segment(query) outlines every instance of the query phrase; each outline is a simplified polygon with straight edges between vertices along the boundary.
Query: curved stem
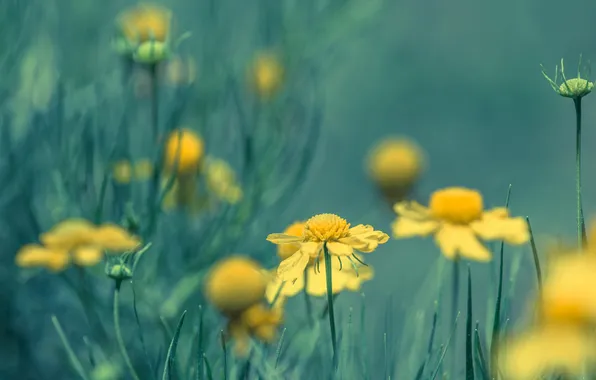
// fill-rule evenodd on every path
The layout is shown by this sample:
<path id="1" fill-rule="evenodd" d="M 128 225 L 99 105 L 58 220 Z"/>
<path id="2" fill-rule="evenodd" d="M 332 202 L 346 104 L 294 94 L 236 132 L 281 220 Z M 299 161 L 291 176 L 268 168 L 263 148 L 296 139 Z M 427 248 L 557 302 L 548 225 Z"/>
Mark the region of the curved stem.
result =
<path id="1" fill-rule="evenodd" d="M 574 98 L 574 102 L 576 117 L 576 181 L 577 203 L 577 231 L 578 247 L 582 247 L 585 241 L 585 230 L 581 192 L 581 116 L 582 112 L 581 107 L 581 97 Z"/>
<path id="2" fill-rule="evenodd" d="M 128 355 L 122 336 L 120 327 L 119 312 L 119 296 L 122 280 L 116 280 L 114 292 L 113 303 L 113 316 L 116 335 L 117 342 L 120 350 L 125 362 L 131 376 L 135 380 L 140 380 L 140 379 L 133 366 L 130 358 Z"/>
<path id="3" fill-rule="evenodd" d="M 53 324 L 66 351 L 72 366 L 76 371 L 79 376 L 84 380 L 90 380 L 86 373 L 81 363 L 74 352 L 56 316 L 52 315 L 51 319 Z"/>
<path id="4" fill-rule="evenodd" d="M 329 309 L 328 315 L 329 319 L 333 352 L 333 361 L 334 369 L 337 369 L 338 365 L 337 347 L 337 343 L 336 330 L 334 316 L 333 294 L 332 279 L 332 269 L 331 256 L 325 243 L 323 248 L 324 254 L 326 273 L 326 278 L 327 298 Z"/>

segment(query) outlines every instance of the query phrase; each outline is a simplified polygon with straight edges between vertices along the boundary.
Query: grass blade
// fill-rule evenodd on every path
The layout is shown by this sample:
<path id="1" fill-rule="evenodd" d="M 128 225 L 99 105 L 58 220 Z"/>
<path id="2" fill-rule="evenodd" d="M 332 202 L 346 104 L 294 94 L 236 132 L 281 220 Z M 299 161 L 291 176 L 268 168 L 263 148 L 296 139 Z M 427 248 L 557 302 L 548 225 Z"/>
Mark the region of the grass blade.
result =
<path id="1" fill-rule="evenodd" d="M 490 347 L 491 362 L 490 366 L 491 372 L 491 380 L 498 380 L 498 353 L 496 347 L 499 337 L 500 329 L 503 283 L 503 272 L 504 250 L 504 242 L 502 241 L 500 245 L 500 257 L 499 268 L 498 285 L 497 296 L 493 321 L 493 328 Z M 512 186 L 509 184 L 505 205 L 507 209 L 509 206 Z"/>
<path id="2" fill-rule="evenodd" d="M 199 305 L 199 324 L 197 342 L 197 357 L 196 380 L 201 380 L 203 377 L 203 360 L 202 358 L 204 354 L 203 343 L 203 322 L 204 324 L 203 315 L 203 310 L 202 305 Z"/>
<path id="3" fill-rule="evenodd" d="M 457 328 L 457 323 L 459 319 L 459 313 L 458 313 L 455 319 L 453 329 L 441 353 L 439 360 L 433 373 L 430 379 L 431 380 L 435 380 L 440 371 L 442 364 L 443 361 L 449 347 L 449 345 L 454 334 Z"/>
<path id="4" fill-rule="evenodd" d="M 90 380 L 86 373 L 81 363 L 74 352 L 58 320 L 55 315 L 52 315 L 51 319 L 54 326 L 64 347 L 72 366 L 80 377 L 85 380 Z"/>
<path id="5" fill-rule="evenodd" d="M 542 293 L 542 273 L 537 249 L 529 217 L 526 217 L 526 221 L 528 226 L 530 237 L 530 241 L 533 257 L 538 284 L 539 295 Z"/>
<path id="6" fill-rule="evenodd" d="M 181 330 L 187 311 L 185 310 L 182 314 L 171 342 L 169 346 L 167 355 L 162 376 L 162 380 L 171 380 L 172 378 L 171 376 L 172 370 L 175 364 L 176 351 Z"/>
<path id="7" fill-rule="evenodd" d="M 205 366 L 207 378 L 207 380 L 213 380 L 213 378 L 212 369 L 207 357 L 205 356 L 207 355 L 203 354 L 203 359 Z"/>
<path id="8" fill-rule="evenodd" d="M 488 364 L 485 357 L 484 352 L 480 338 L 479 331 L 478 321 L 477 320 L 474 333 L 475 355 L 474 360 L 476 367 L 481 375 L 481 380 L 489 380 L 489 374 L 487 368 L 488 368 Z"/>
<path id="9" fill-rule="evenodd" d="M 475 380 L 474 365 L 473 346 L 472 323 L 472 292 L 471 271 L 468 265 L 468 279 L 467 310 L 466 333 L 466 380 Z"/>

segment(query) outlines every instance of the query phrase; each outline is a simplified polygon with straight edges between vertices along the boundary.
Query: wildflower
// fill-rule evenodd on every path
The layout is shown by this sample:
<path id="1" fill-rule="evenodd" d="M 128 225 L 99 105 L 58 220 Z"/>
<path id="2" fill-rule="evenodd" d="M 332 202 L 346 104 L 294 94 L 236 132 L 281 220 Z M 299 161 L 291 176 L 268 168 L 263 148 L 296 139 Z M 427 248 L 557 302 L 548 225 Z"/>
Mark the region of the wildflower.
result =
<path id="1" fill-rule="evenodd" d="M 220 312 L 228 318 L 228 333 L 235 341 L 236 352 L 240 355 L 246 354 L 250 337 L 269 342 L 273 339 L 277 327 L 281 321 L 280 309 L 272 310 L 266 309 L 262 304 L 264 300 L 268 277 L 257 263 L 248 258 L 240 256 L 234 256 L 221 261 L 210 270 L 205 283 L 205 296 Z"/>
<path id="2" fill-rule="evenodd" d="M 179 206 L 191 206 L 195 201 L 197 188 L 196 186 L 197 176 L 203 160 L 205 148 L 202 138 L 192 130 L 183 128 L 175 131 L 171 133 L 166 142 L 165 153 L 165 168 L 167 173 L 175 175 L 175 186 L 170 190 L 170 194 L 174 197 L 173 203 Z"/>
<path id="3" fill-rule="evenodd" d="M 116 20 L 120 36 L 115 42 L 116 49 L 122 53 L 131 53 L 141 45 L 147 43 L 154 41 L 161 44 L 165 44 L 169 39 L 171 30 L 172 12 L 165 8 L 157 5 L 141 3 L 120 13 Z"/>
<path id="4" fill-rule="evenodd" d="M 278 278 L 274 278 L 267 284 L 266 297 L 268 302 L 272 304 L 275 300 L 275 305 L 283 304 L 287 298 L 294 296 L 305 290 L 308 295 L 319 297 L 327 295 L 325 268 L 325 262 L 322 261 L 316 265 L 311 264 L 306 267 L 306 290 L 305 287 L 304 276 L 299 277 L 294 281 L 283 282 Z M 372 279 L 374 276 L 374 270 L 369 266 L 358 265 L 356 264 L 352 265 L 348 262 L 344 265 L 342 259 L 332 260 L 332 293 L 337 294 L 346 291 L 360 291 L 362 283 Z M 358 257 L 358 261 L 362 261 L 362 258 Z"/>
<path id="5" fill-rule="evenodd" d="M 22 267 L 43 267 L 56 272 L 63 270 L 72 262 L 80 266 L 92 266 L 98 263 L 103 257 L 104 251 L 115 253 L 134 249 L 139 246 L 140 240 L 118 226 L 111 224 L 96 226 L 83 219 L 70 219 L 59 224 L 39 237 L 42 245 L 32 244 L 26 245 L 19 250 L 16 257 L 16 264 Z"/>
<path id="6" fill-rule="evenodd" d="M 424 168 L 424 158 L 421 149 L 413 142 L 407 139 L 401 138 L 388 138 L 384 140 L 373 149 L 368 159 L 368 169 L 369 175 L 388 199 L 392 201 L 399 201 L 404 199 L 418 180 Z"/>
<path id="7" fill-rule="evenodd" d="M 394 209 L 398 216 L 392 226 L 394 237 L 399 238 L 406 238 L 416 236 L 427 236 L 433 234 L 438 245 L 445 256 L 450 259 L 455 259 L 461 256 L 480 261 L 487 261 L 491 259 L 491 254 L 479 239 L 488 240 L 503 240 L 508 243 L 517 245 L 525 243 L 529 240 L 529 233 L 526 221 L 520 217 L 511 218 L 507 209 L 502 207 L 489 210 L 484 210 L 482 195 L 476 190 L 458 187 L 452 187 L 436 191 L 431 195 L 428 208 L 421 205 L 416 202 L 400 202 L 395 205 Z"/>
<path id="8" fill-rule="evenodd" d="M 106 263 L 105 271 L 106 275 L 119 283 L 123 281 L 132 279 L 139 261 L 143 254 L 151 247 L 151 242 L 138 251 L 133 251 L 112 257 L 110 257 Z"/>
<path id="9" fill-rule="evenodd" d="M 283 67 L 277 56 L 272 53 L 259 53 L 256 57 L 251 69 L 250 78 L 253 87 L 259 96 L 263 98 L 269 98 L 279 90 L 283 81 L 284 71 Z"/>
<path id="10" fill-rule="evenodd" d="M 112 177 L 115 182 L 121 184 L 127 184 L 134 180 L 143 181 L 151 178 L 153 171 L 153 165 L 149 159 L 145 159 L 132 163 L 127 160 L 120 160 L 113 164 L 112 173 Z"/>
<path id="11" fill-rule="evenodd" d="M 221 199 L 231 204 L 234 204 L 241 200 L 243 194 L 241 189 L 236 180 L 234 171 L 225 160 L 211 158 L 207 160 L 205 168 L 205 173 L 207 188 L 220 199 Z"/>
<path id="12" fill-rule="evenodd" d="M 567 79 L 564 72 L 564 62 L 562 58 L 560 66 L 555 68 L 555 76 L 552 80 L 546 73 L 544 67 L 542 67 L 542 74 L 556 93 L 564 97 L 575 99 L 579 99 L 587 95 L 592 91 L 594 84 L 587 79 L 581 78 L 581 70 L 582 60 L 580 55 L 578 67 L 578 76 L 575 78 Z M 558 78 L 559 72 L 563 79 L 563 83 L 558 84 Z"/>
<path id="13" fill-rule="evenodd" d="M 551 257 L 545 277 L 542 292 L 535 299 L 535 320 L 525 331 L 505 341 L 502 345 L 503 371 L 508 379 L 534 379 L 549 371 L 563 369 L 566 374 L 577 376 L 581 374 L 587 362 L 596 363 L 596 339 L 593 328 L 596 324 L 596 256 L 579 252 L 564 254 Z"/>
<path id="14" fill-rule="evenodd" d="M 354 254 L 355 250 L 366 253 L 373 252 L 380 244 L 384 244 L 389 238 L 387 234 L 376 230 L 370 225 L 360 225 L 350 228 L 350 224 L 344 219 L 334 214 L 320 214 L 312 217 L 305 223 L 303 236 L 299 237 L 281 233 L 271 234 L 266 239 L 275 244 L 297 243 L 301 247 L 289 257 L 281 262 L 276 273 L 282 281 L 294 280 L 301 276 L 311 259 L 318 260 L 325 245 L 331 255 L 341 257 L 346 257 L 351 263 L 353 258 L 358 259 Z"/>

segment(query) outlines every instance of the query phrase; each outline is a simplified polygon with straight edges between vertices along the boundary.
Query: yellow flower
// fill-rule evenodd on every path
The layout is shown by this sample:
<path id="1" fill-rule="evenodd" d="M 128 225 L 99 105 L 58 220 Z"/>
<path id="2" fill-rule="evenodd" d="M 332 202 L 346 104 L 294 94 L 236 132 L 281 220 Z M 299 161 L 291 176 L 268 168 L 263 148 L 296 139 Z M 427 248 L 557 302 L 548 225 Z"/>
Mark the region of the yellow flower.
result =
<path id="1" fill-rule="evenodd" d="M 566 374 L 578 379 L 581 374 L 587 361 L 595 362 L 596 356 L 596 346 L 593 333 L 573 326 L 551 326 L 542 328 L 532 329 L 513 338 L 502 342 L 501 355 L 501 370 L 505 378 L 509 380 L 533 380 L 554 370 L 564 370 Z"/>
<path id="2" fill-rule="evenodd" d="M 207 187 L 209 190 L 219 198 L 231 204 L 237 203 L 242 197 L 242 190 L 237 183 L 235 172 L 227 162 L 221 159 L 209 158 L 206 164 L 205 172 Z"/>
<path id="3" fill-rule="evenodd" d="M 474 260 L 483 261 L 491 261 L 492 255 L 479 239 L 486 240 L 503 240 L 507 243 L 517 245 L 525 243 L 529 240 L 529 233 L 526 221 L 522 217 L 511 218 L 506 208 L 496 208 L 489 210 L 484 210 L 482 195 L 478 191 L 459 187 L 453 187 L 435 191 L 431 196 L 428 208 L 414 202 L 401 202 L 396 204 L 394 208 L 399 217 L 392 225 L 393 233 L 396 238 L 406 238 L 416 236 L 427 236 L 432 234 L 444 255 L 450 259 L 455 259 L 461 255 Z"/>
<path id="4" fill-rule="evenodd" d="M 419 178 L 425 166 L 425 159 L 422 151 L 418 145 L 408 139 L 393 137 L 391 138 L 386 138 L 373 149 L 368 158 L 368 173 L 371 178 L 388 198 L 395 201 L 402 200 L 408 193 Z"/>
<path id="5" fill-rule="evenodd" d="M 127 160 L 121 160 L 114 163 L 112 170 L 112 177 L 116 183 L 127 184 L 134 180 L 144 181 L 150 179 L 153 173 L 153 165 L 151 161 L 147 159 L 142 159 L 133 164 Z"/>
<path id="6" fill-rule="evenodd" d="M 272 343 L 276 336 L 277 329 L 282 321 L 282 312 L 280 308 L 268 309 L 261 304 L 256 304 L 247 309 L 237 316 L 232 318 L 228 321 L 228 325 L 227 329 L 229 336 L 233 338 L 235 342 L 234 348 L 236 355 L 244 357 L 248 354 L 250 338 L 252 337 L 258 340 L 268 343 Z"/>
<path id="7" fill-rule="evenodd" d="M 233 256 L 220 261 L 215 264 L 208 274 L 205 284 L 205 296 L 221 313 L 229 317 L 236 317 L 252 306 L 259 303 L 264 300 L 266 286 L 268 278 L 262 271 L 262 269 L 256 262 L 249 258 L 241 256 Z"/>
<path id="8" fill-rule="evenodd" d="M 165 149 L 165 166 L 170 172 L 176 168 L 178 176 L 196 173 L 200 166 L 201 161 L 203 157 L 205 149 L 203 139 L 195 132 L 189 129 L 182 129 L 173 131 L 167 138 Z"/>
<path id="9" fill-rule="evenodd" d="M 257 55 L 252 67 L 252 71 L 250 75 L 253 87 L 260 96 L 264 98 L 269 98 L 277 92 L 281 86 L 283 81 L 284 71 L 282 64 L 276 55 L 272 53 L 261 53 Z"/>
<path id="10" fill-rule="evenodd" d="M 132 250 L 140 245 L 140 240 L 130 234 L 121 227 L 111 224 L 105 224 L 97 226 L 83 219 L 69 219 L 59 224 L 40 236 L 41 245 L 26 245 L 19 250 L 16 257 L 16 264 L 22 267 L 44 267 L 53 271 L 62 271 L 72 262 L 80 266 L 93 266 L 102 260 L 104 251 L 117 253 Z"/>
<path id="11" fill-rule="evenodd" d="M 360 291 L 362 283 L 374 278 L 374 270 L 369 266 L 352 264 L 347 260 L 339 258 L 332 261 L 332 293 L 337 294 L 344 291 Z M 300 276 L 294 281 L 288 281 L 284 282 L 274 276 L 267 286 L 266 294 L 266 298 L 269 303 L 273 302 L 277 295 L 276 306 L 278 302 L 283 304 L 286 298 L 292 297 L 304 290 L 304 276 Z M 306 293 L 312 296 L 318 297 L 327 295 L 325 264 L 324 260 L 321 260 L 318 265 L 308 265 L 306 269 L 307 282 Z"/>
<path id="12" fill-rule="evenodd" d="M 376 230 L 370 225 L 360 225 L 350 228 L 350 224 L 344 219 L 334 214 L 320 214 L 312 217 L 305 223 L 303 236 L 298 237 L 280 233 L 268 235 L 267 240 L 275 244 L 297 243 L 301 247 L 289 257 L 281 262 L 277 270 L 278 277 L 283 281 L 293 280 L 299 278 L 311 260 L 319 258 L 325 245 L 332 256 L 346 257 L 351 261 L 355 251 L 369 253 L 375 250 L 379 244 L 384 244 L 389 238 L 387 234 Z"/>
<path id="13" fill-rule="evenodd" d="M 170 33 L 172 17 L 172 12 L 166 8 L 153 4 L 141 3 L 136 6 L 128 9 L 120 14 L 117 19 L 122 35 L 128 41 L 129 45 L 139 44 L 153 40 L 160 42 L 166 42 Z"/>

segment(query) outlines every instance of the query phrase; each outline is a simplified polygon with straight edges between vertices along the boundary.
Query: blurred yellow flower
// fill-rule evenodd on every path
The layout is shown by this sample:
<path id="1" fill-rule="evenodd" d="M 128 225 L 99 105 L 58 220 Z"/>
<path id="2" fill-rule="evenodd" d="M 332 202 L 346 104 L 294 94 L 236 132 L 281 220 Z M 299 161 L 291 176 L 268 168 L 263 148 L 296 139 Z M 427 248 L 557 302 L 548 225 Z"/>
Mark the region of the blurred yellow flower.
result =
<path id="1" fill-rule="evenodd" d="M 300 276 L 294 281 L 288 281 L 284 282 L 273 276 L 267 286 L 266 295 L 267 302 L 271 303 L 276 299 L 276 308 L 278 304 L 283 304 L 286 298 L 292 297 L 305 290 L 307 294 L 318 297 L 327 295 L 325 263 L 322 259 L 318 265 L 308 265 L 306 269 L 306 290 L 304 287 L 304 276 Z M 345 291 L 360 291 L 362 283 L 371 280 L 374 276 L 374 272 L 371 267 L 357 264 L 352 265 L 349 260 L 343 260 L 339 256 L 337 260 L 332 260 L 332 293 L 335 294 Z M 360 257 L 358 261 L 362 261 Z"/>
<path id="2" fill-rule="evenodd" d="M 170 172 L 177 168 L 177 175 L 196 174 L 203 158 L 205 149 L 203 139 L 197 133 L 190 129 L 184 128 L 173 131 L 167 138 L 165 150 L 165 167 Z"/>
<path id="3" fill-rule="evenodd" d="M 237 182 L 235 172 L 227 162 L 223 160 L 214 158 L 209 158 L 206 162 L 205 175 L 207 187 L 216 197 L 229 203 L 234 204 L 241 200 L 243 193 Z"/>
<path id="4" fill-rule="evenodd" d="M 587 362 L 596 363 L 596 336 L 594 330 L 596 323 L 596 256 L 584 252 L 566 253 L 562 252 L 556 256 L 552 256 L 546 268 L 542 293 L 536 296 L 535 305 L 535 317 L 531 324 L 525 331 L 502 342 L 502 368 L 507 379 L 519 380 L 534 379 L 553 370 L 563 370 L 569 375 L 580 376 Z"/>
<path id="5" fill-rule="evenodd" d="M 375 146 L 369 155 L 368 160 L 368 171 L 369 175 L 388 199 L 396 202 L 404 199 L 418 180 L 425 166 L 425 159 L 421 148 L 412 141 L 408 139 L 399 137 L 391 137 L 385 139 Z"/>
<path id="6" fill-rule="evenodd" d="M 263 301 L 268 280 L 267 275 L 263 273 L 262 269 L 258 263 L 247 257 L 241 256 L 232 256 L 216 263 L 210 270 L 205 282 L 205 296 L 221 313 L 229 317 L 239 315 L 250 307 Z"/>
<path id="7" fill-rule="evenodd" d="M 249 351 L 249 343 L 251 337 L 267 343 L 272 343 L 277 335 L 277 330 L 282 321 L 282 312 L 281 308 L 269 309 L 260 303 L 252 306 L 237 316 L 229 319 L 228 323 L 227 330 L 230 337 L 235 341 L 234 349 L 237 356 L 246 357 Z"/>
<path id="8" fill-rule="evenodd" d="M 258 53 L 253 63 L 251 70 L 250 77 L 253 87 L 259 96 L 263 98 L 268 98 L 275 94 L 280 88 L 283 82 L 284 70 L 282 65 L 277 55 L 270 52 Z"/>
<path id="9" fill-rule="evenodd" d="M 154 40 L 160 42 L 165 43 L 169 37 L 171 26 L 172 12 L 166 8 L 158 5 L 146 3 L 139 3 L 139 4 L 124 11 L 117 17 L 117 23 L 123 36 L 130 45 L 137 45 Z"/>
<path id="10" fill-rule="evenodd" d="M 458 187 L 451 187 L 436 191 L 431 195 L 428 208 L 414 202 L 401 202 L 396 204 L 394 208 L 398 216 L 392 226 L 394 237 L 399 238 L 434 235 L 436 241 L 444 255 L 450 259 L 455 259 L 460 256 L 479 261 L 491 261 L 492 255 L 479 239 L 488 240 L 503 240 L 510 244 L 518 245 L 526 243 L 529 239 L 529 233 L 526 221 L 520 217 L 511 218 L 507 209 L 502 207 L 489 210 L 484 210 L 482 194 L 475 190 Z"/>
<path id="11" fill-rule="evenodd" d="M 587 361 L 595 362 L 596 356 L 596 347 L 593 332 L 573 326 L 557 326 L 552 325 L 537 329 L 532 329 L 514 338 L 502 342 L 501 361 L 501 370 L 506 380 L 534 380 L 554 370 L 559 371 L 563 370 L 565 374 L 579 379 Z"/>
<path id="12" fill-rule="evenodd" d="M 112 171 L 112 176 L 115 182 L 121 184 L 128 184 L 134 180 L 139 181 L 144 181 L 150 179 L 153 173 L 153 163 L 148 159 L 143 159 L 132 163 L 127 160 L 120 160 L 113 164 Z"/>
<path id="13" fill-rule="evenodd" d="M 135 249 L 141 244 L 140 240 L 119 226 L 111 224 L 105 224 L 97 226 L 83 219 L 70 219 L 60 223 L 39 237 L 42 245 L 30 244 L 23 246 L 16 255 L 16 262 L 19 267 L 43 267 L 56 272 L 63 270 L 72 262 L 80 266 L 93 266 L 102 260 L 105 251 L 114 253 L 118 253 Z"/>
<path id="14" fill-rule="evenodd" d="M 344 219 L 334 214 L 320 214 L 312 217 L 305 223 L 303 236 L 297 237 L 282 233 L 270 234 L 266 240 L 278 245 L 282 244 L 297 243 L 301 247 L 289 257 L 281 262 L 277 270 L 277 275 L 281 281 L 291 281 L 300 277 L 311 260 L 319 258 L 325 244 L 331 255 L 348 258 L 351 263 L 356 251 L 367 253 L 373 252 L 379 245 L 388 241 L 388 235 L 368 225 L 360 225 L 350 228 L 350 224 Z"/>

